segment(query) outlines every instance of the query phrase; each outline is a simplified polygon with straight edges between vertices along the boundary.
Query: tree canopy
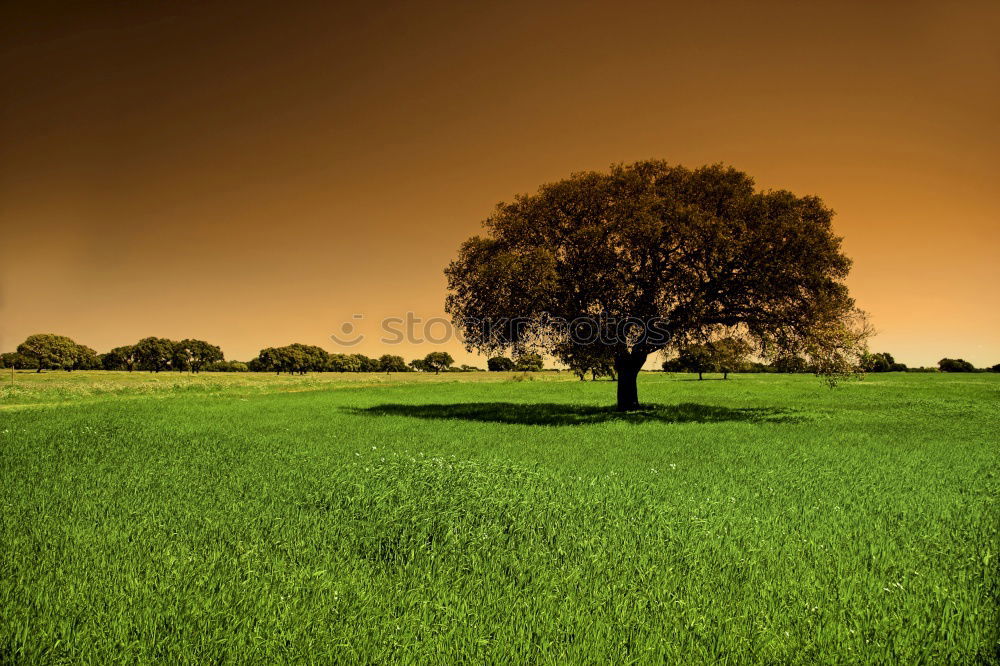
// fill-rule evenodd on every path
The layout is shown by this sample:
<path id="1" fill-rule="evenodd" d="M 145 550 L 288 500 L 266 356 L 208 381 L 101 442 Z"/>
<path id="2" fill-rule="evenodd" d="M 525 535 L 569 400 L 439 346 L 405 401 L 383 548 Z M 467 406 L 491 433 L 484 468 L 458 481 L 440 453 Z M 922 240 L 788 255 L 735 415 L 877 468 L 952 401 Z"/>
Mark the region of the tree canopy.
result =
<path id="1" fill-rule="evenodd" d="M 484 224 L 487 234 L 467 240 L 446 270 L 449 292 L 445 307 L 470 349 L 489 354 L 508 349 L 556 352 L 568 346 L 597 345 L 613 360 L 618 374 L 618 409 L 638 408 L 636 378 L 649 354 L 733 334 L 749 341 L 763 358 L 789 352 L 805 355 L 818 372 L 832 379 L 856 371 L 868 330 L 844 283 L 851 264 L 832 230 L 832 213 L 817 196 L 799 197 L 787 191 L 758 191 L 749 175 L 718 164 L 693 170 L 656 160 L 613 166 L 609 172 L 582 172 L 496 207 Z"/>
<path id="2" fill-rule="evenodd" d="M 139 341 L 134 348 L 138 360 L 138 364 L 141 369 L 156 372 L 169 369 L 174 358 L 174 342 L 166 338 L 148 337 Z"/>
<path id="3" fill-rule="evenodd" d="M 568 366 L 571 371 L 583 382 L 588 372 L 592 374 L 592 380 L 596 380 L 600 376 L 608 376 L 615 380 L 614 362 L 613 358 L 604 347 L 596 345 L 584 345 L 562 344 L 552 351 L 558 360 Z"/>
<path id="4" fill-rule="evenodd" d="M 131 372 L 137 367 L 138 361 L 138 356 L 135 346 L 131 345 L 127 345 L 112 349 L 101 357 L 104 370 L 127 370 Z"/>
<path id="5" fill-rule="evenodd" d="M 487 362 L 487 367 L 489 371 L 502 372 L 514 371 L 514 363 L 512 359 L 502 356 L 496 356 L 488 359 Z"/>
<path id="6" fill-rule="evenodd" d="M 429 353 L 424 357 L 422 365 L 425 371 L 438 373 L 443 370 L 448 370 L 454 362 L 453 358 L 448 352 L 439 351 Z"/>
<path id="7" fill-rule="evenodd" d="M 78 358 L 79 352 L 77 343 L 65 336 L 53 334 L 36 334 L 28 336 L 17 348 L 17 353 L 26 359 L 39 372 L 44 369 L 72 369 Z"/>
<path id="8" fill-rule="evenodd" d="M 260 351 L 258 356 L 255 360 L 255 366 L 261 369 L 273 371 L 277 374 L 284 372 L 291 374 L 305 374 L 310 371 L 322 371 L 328 369 L 330 362 L 330 354 L 318 346 L 294 343 L 286 346 L 266 348 Z"/>
<path id="9" fill-rule="evenodd" d="M 862 359 L 862 369 L 866 372 L 875 373 L 904 371 L 908 368 L 905 364 L 897 363 L 892 354 L 886 352 L 865 354 Z"/>
<path id="10" fill-rule="evenodd" d="M 171 368 L 178 370 L 190 370 L 196 374 L 207 364 L 225 360 L 221 348 L 202 340 L 192 339 L 186 339 L 173 343 L 174 353 Z"/>
<path id="11" fill-rule="evenodd" d="M 732 337 L 726 337 L 716 340 L 709 341 L 703 344 L 691 344 L 680 349 L 676 358 L 665 361 L 663 365 L 664 370 L 671 371 L 677 370 L 689 372 L 697 372 L 701 380 L 704 372 L 717 372 L 723 374 L 723 379 L 727 379 L 729 373 L 740 371 L 747 362 L 747 358 L 752 349 L 746 341 Z"/>
<path id="12" fill-rule="evenodd" d="M 410 369 L 407 365 L 406 361 L 400 356 L 396 355 L 384 354 L 378 360 L 378 370 L 384 372 L 406 372 Z"/>
<path id="13" fill-rule="evenodd" d="M 95 350 L 86 345 L 76 344 L 73 362 L 71 367 L 75 370 L 93 370 L 102 368 L 102 362 L 100 357 Z"/>
<path id="14" fill-rule="evenodd" d="M 520 372 L 534 372 L 543 370 L 544 366 L 544 361 L 541 355 L 530 352 L 526 352 L 518 355 L 514 360 L 514 370 Z"/>
<path id="15" fill-rule="evenodd" d="M 940 371 L 945 372 L 974 372 L 975 368 L 972 363 L 962 359 L 943 358 L 938 363 Z"/>

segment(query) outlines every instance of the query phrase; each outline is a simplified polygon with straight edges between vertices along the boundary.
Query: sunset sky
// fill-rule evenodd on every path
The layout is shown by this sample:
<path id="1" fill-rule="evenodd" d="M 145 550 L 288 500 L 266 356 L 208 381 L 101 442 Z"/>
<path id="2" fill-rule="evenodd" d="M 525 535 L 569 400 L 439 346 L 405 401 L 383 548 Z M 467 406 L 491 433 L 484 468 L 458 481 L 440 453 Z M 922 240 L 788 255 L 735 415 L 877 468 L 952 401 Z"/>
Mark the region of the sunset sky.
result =
<path id="1" fill-rule="evenodd" d="M 221 345 L 228 358 L 248 360 L 262 347 L 302 342 L 338 351 L 415 356 L 442 349 L 483 366 L 457 344 L 381 345 L 378 321 L 387 316 L 443 317 L 444 268 L 497 202 L 574 172 L 652 157 L 693 167 L 721 161 L 752 174 L 760 187 L 819 195 L 836 211 L 835 226 L 855 264 L 848 285 L 879 333 L 870 346 L 910 365 L 934 365 L 942 356 L 963 357 L 980 367 L 1000 362 L 1000 2 L 391 3 L 123 2 L 4 3 L 0 16 L 0 350 L 8 352 L 32 332 L 62 333 L 101 352 L 146 336 L 197 337 Z M 328 337 L 357 312 L 366 341 L 351 349 L 337 347 Z"/>

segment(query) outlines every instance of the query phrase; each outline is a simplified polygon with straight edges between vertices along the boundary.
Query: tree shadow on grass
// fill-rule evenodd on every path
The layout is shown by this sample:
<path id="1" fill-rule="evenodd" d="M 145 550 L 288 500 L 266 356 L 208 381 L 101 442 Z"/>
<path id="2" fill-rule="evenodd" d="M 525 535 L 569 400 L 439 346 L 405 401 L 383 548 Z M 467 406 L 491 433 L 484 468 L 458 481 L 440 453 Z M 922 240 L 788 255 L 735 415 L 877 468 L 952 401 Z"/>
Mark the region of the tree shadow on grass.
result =
<path id="1" fill-rule="evenodd" d="M 730 408 L 690 403 L 672 405 L 650 404 L 631 412 L 618 412 L 612 407 L 551 403 L 476 402 L 448 404 L 381 404 L 366 408 L 354 408 L 350 411 L 357 414 L 381 416 L 405 416 L 426 419 L 463 420 L 505 424 L 562 426 L 595 424 L 613 421 L 635 423 L 709 423 L 732 422 L 767 423 L 793 423 L 807 420 L 790 409 L 765 407 L 753 408 Z"/>

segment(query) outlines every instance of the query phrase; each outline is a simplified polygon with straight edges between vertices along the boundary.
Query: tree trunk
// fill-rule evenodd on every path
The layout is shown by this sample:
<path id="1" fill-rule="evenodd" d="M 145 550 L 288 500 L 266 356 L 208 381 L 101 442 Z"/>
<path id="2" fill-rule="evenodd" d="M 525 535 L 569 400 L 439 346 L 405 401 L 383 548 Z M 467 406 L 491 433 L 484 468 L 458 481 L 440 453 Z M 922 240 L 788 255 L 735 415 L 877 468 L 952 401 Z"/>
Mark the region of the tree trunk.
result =
<path id="1" fill-rule="evenodd" d="M 618 375 L 617 392 L 617 411 L 630 411 L 640 408 L 637 392 L 637 378 L 648 354 L 634 352 L 627 355 L 615 357 L 615 369 Z"/>
<path id="2" fill-rule="evenodd" d="M 703 375 L 702 371 L 700 371 L 698 372 L 699 378 L 698 376 L 699 381 L 703 380 Z"/>
<path id="3" fill-rule="evenodd" d="M 724 375 L 723 379 L 726 380 L 728 379 L 728 371 L 724 371 Z"/>

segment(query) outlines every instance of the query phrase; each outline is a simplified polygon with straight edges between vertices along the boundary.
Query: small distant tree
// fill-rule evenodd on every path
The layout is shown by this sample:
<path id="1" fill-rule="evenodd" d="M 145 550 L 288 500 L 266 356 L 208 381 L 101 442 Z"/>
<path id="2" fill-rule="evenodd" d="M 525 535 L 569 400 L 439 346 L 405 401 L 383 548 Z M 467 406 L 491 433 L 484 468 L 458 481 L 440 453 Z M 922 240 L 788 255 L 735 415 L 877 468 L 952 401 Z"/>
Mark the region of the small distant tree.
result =
<path id="1" fill-rule="evenodd" d="M 684 368 L 677 357 L 672 357 L 665 359 L 662 363 L 662 371 L 672 373 L 679 372 L 686 372 L 685 368 Z"/>
<path id="2" fill-rule="evenodd" d="M 17 353 L 24 357 L 38 373 L 43 369 L 57 369 L 64 368 L 71 369 L 76 360 L 78 345 L 69 337 L 53 334 L 33 334 L 17 347 Z"/>
<path id="3" fill-rule="evenodd" d="M 100 356 L 103 369 L 108 370 L 126 370 L 131 372 L 136 368 L 139 361 L 135 346 L 122 346 L 111 349 L 109 352 Z"/>
<path id="4" fill-rule="evenodd" d="M 1000 363 L 994 365 L 989 368 L 989 371 L 994 372 L 1000 373 Z"/>
<path id="5" fill-rule="evenodd" d="M 194 373 L 198 373 L 206 364 L 224 360 L 224 356 L 221 348 L 202 340 L 192 339 L 185 339 L 174 344 L 174 352 L 171 367 L 177 371 L 189 370 Z"/>
<path id="6" fill-rule="evenodd" d="M 269 370 L 278 376 L 283 372 L 290 374 L 300 373 L 305 374 L 306 359 L 300 348 L 293 345 L 288 345 L 284 347 L 266 347 L 257 354 L 257 365 L 265 370 Z"/>
<path id="7" fill-rule="evenodd" d="M 333 372 L 359 372 L 361 369 L 361 364 L 357 357 L 353 355 L 348 355 L 340 353 L 334 353 L 329 355 L 327 369 Z"/>
<path id="8" fill-rule="evenodd" d="M 26 367 L 25 361 L 21 355 L 16 352 L 8 352 L 6 353 L 0 354 L 0 360 L 3 364 L 3 367 L 7 368 L 22 369 Z"/>
<path id="9" fill-rule="evenodd" d="M 906 371 L 907 367 L 905 364 L 897 363 L 891 354 L 883 352 L 884 353 L 873 353 L 865 354 L 862 358 L 862 369 L 866 372 L 870 373 L 893 372 Z"/>
<path id="10" fill-rule="evenodd" d="M 454 362 L 453 357 L 448 352 L 439 351 L 429 353 L 423 360 L 424 365 L 428 371 L 432 371 L 436 374 L 443 370 L 447 370 Z"/>
<path id="11" fill-rule="evenodd" d="M 396 355 L 384 354 L 378 360 L 378 370 L 387 373 L 396 372 L 405 372 L 409 370 L 405 361 L 401 356 Z"/>
<path id="12" fill-rule="evenodd" d="M 705 344 L 691 344 L 683 347 L 678 351 L 676 359 L 666 361 L 663 365 L 664 371 L 696 372 L 700 381 L 703 379 L 703 373 L 715 371 L 716 367 L 716 360 L 711 349 Z"/>
<path id="13" fill-rule="evenodd" d="M 423 359 L 413 359 L 408 364 L 413 371 L 423 372 L 427 372 L 431 371 Z"/>
<path id="14" fill-rule="evenodd" d="M 487 367 L 489 371 L 500 372 L 506 372 L 513 371 L 515 366 L 513 360 L 509 358 L 501 356 L 498 356 L 487 359 Z"/>
<path id="15" fill-rule="evenodd" d="M 718 372 L 723 374 L 723 379 L 728 379 L 729 373 L 743 370 L 747 363 L 747 358 L 752 350 L 751 345 L 737 337 L 725 337 L 719 339 L 697 344 L 691 344 L 681 348 L 678 353 L 676 358 L 666 360 L 663 364 L 664 371 L 673 372 L 681 371 L 698 373 L 699 380 L 703 380 L 703 374 L 707 372 Z"/>
<path id="16" fill-rule="evenodd" d="M 329 353 L 317 346 L 295 343 L 277 349 L 277 358 L 279 367 L 286 372 L 293 374 L 305 374 L 311 371 L 324 371 L 329 365 Z"/>
<path id="17" fill-rule="evenodd" d="M 778 373 L 804 373 L 809 371 L 809 364 L 807 360 L 797 355 L 783 355 L 775 359 L 771 364 L 771 368 Z"/>
<path id="18" fill-rule="evenodd" d="M 138 359 L 138 364 L 141 369 L 156 373 L 169 369 L 174 358 L 175 343 L 170 339 L 154 337 L 148 337 L 141 340 L 134 346 Z"/>
<path id="19" fill-rule="evenodd" d="M 712 354 L 716 371 L 722 373 L 724 380 L 728 379 L 728 373 L 741 371 L 745 365 L 752 348 L 747 342 L 735 337 L 726 337 L 708 344 Z"/>
<path id="20" fill-rule="evenodd" d="M 519 354 L 514 360 L 514 370 L 520 372 L 534 372 L 544 370 L 544 364 L 542 356 L 536 353 L 528 353 Z"/>
<path id="21" fill-rule="evenodd" d="M 975 368 L 971 363 L 963 359 L 942 358 L 938 363 L 939 368 L 941 372 L 974 372 Z"/>

